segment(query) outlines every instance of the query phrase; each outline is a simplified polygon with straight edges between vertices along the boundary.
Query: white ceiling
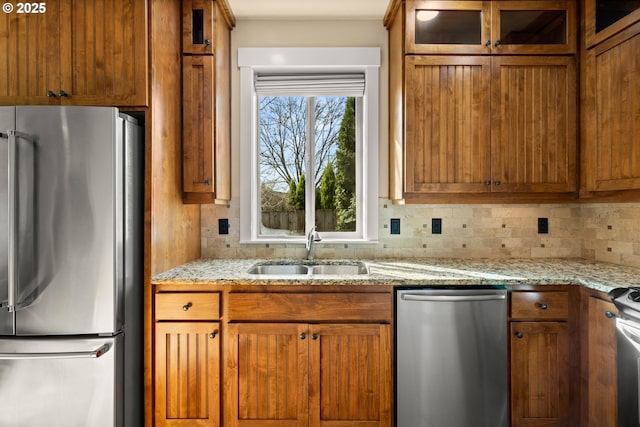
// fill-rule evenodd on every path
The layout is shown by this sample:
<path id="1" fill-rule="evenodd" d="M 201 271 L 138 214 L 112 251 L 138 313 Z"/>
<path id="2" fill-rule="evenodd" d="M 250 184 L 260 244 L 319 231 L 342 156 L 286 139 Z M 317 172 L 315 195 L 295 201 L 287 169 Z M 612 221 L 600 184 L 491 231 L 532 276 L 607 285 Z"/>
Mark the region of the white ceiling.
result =
<path id="1" fill-rule="evenodd" d="M 227 0 L 236 19 L 309 19 L 313 20 L 322 19 L 382 19 L 385 13 L 390 0 Z"/>

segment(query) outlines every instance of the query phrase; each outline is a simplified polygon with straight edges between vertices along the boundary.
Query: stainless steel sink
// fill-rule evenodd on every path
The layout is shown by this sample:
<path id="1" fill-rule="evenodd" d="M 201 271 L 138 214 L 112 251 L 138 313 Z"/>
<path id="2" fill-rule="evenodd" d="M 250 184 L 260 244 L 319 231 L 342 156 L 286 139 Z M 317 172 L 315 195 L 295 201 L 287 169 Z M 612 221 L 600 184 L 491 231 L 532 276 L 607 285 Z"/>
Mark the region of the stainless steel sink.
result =
<path id="1" fill-rule="evenodd" d="M 369 273 L 367 266 L 363 263 L 358 261 L 311 261 L 302 260 L 298 261 L 278 261 L 257 263 L 250 268 L 248 274 L 265 275 L 294 275 L 298 276 L 303 275 L 360 275 Z"/>

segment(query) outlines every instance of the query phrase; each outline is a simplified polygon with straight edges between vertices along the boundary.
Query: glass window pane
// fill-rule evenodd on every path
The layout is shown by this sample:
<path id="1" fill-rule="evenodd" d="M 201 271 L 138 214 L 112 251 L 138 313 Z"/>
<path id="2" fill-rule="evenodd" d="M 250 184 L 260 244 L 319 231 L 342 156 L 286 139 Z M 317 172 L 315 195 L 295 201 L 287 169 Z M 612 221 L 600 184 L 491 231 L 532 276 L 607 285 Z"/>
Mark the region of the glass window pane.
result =
<path id="1" fill-rule="evenodd" d="M 437 10 L 417 10 L 415 20 L 415 44 L 482 44 L 482 35 L 481 31 L 482 11 L 474 11 Z"/>
<path id="2" fill-rule="evenodd" d="M 599 32 L 621 19 L 640 7 L 640 0 L 596 0 L 596 32 Z"/>
<path id="3" fill-rule="evenodd" d="M 305 166 L 306 144 L 306 97 L 260 97 L 260 124 L 259 128 L 260 142 L 259 164 L 260 168 L 260 190 L 261 224 L 260 235 L 269 235 L 278 236 L 289 235 L 296 236 L 305 234 Z"/>
<path id="4" fill-rule="evenodd" d="M 316 179 L 315 224 L 319 232 L 351 232 L 356 231 L 356 123 L 355 97 L 317 97 L 315 104 L 315 173 Z"/>
<path id="5" fill-rule="evenodd" d="M 501 44 L 566 44 L 567 16 L 565 10 L 542 10 L 538 11 L 500 11 L 500 40 Z"/>

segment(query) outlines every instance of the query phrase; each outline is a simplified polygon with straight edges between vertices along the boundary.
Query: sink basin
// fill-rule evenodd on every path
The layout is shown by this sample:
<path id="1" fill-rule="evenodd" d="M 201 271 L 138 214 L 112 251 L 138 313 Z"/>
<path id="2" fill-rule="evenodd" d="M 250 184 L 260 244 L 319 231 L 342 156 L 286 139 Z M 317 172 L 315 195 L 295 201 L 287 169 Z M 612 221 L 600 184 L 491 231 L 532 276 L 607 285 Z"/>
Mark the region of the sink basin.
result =
<path id="1" fill-rule="evenodd" d="M 369 273 L 367 266 L 364 263 L 356 261 L 313 261 L 302 260 L 298 261 L 278 261 L 257 263 L 250 268 L 248 274 L 265 275 L 360 275 Z"/>

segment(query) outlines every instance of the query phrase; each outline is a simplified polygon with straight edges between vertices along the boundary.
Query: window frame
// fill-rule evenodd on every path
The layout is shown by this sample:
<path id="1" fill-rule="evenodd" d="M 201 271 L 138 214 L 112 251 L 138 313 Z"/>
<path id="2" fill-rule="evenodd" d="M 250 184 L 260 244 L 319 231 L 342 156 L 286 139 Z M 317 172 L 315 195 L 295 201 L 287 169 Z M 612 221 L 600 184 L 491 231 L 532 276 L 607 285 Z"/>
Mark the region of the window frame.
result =
<path id="1" fill-rule="evenodd" d="M 240 243 L 306 243 L 306 236 L 260 236 L 259 137 L 259 105 L 254 83 L 256 74 L 268 72 L 330 72 L 363 72 L 365 76 L 365 89 L 363 97 L 357 101 L 361 111 L 357 112 L 362 117 L 361 138 L 362 161 L 357 166 L 360 170 L 357 184 L 360 190 L 357 231 L 344 233 L 336 232 L 322 233 L 323 243 L 352 243 L 378 242 L 378 162 L 379 140 L 378 136 L 379 114 L 379 82 L 380 48 L 238 48 L 238 63 L 240 73 Z M 313 207 L 314 201 L 308 196 L 305 205 Z"/>

